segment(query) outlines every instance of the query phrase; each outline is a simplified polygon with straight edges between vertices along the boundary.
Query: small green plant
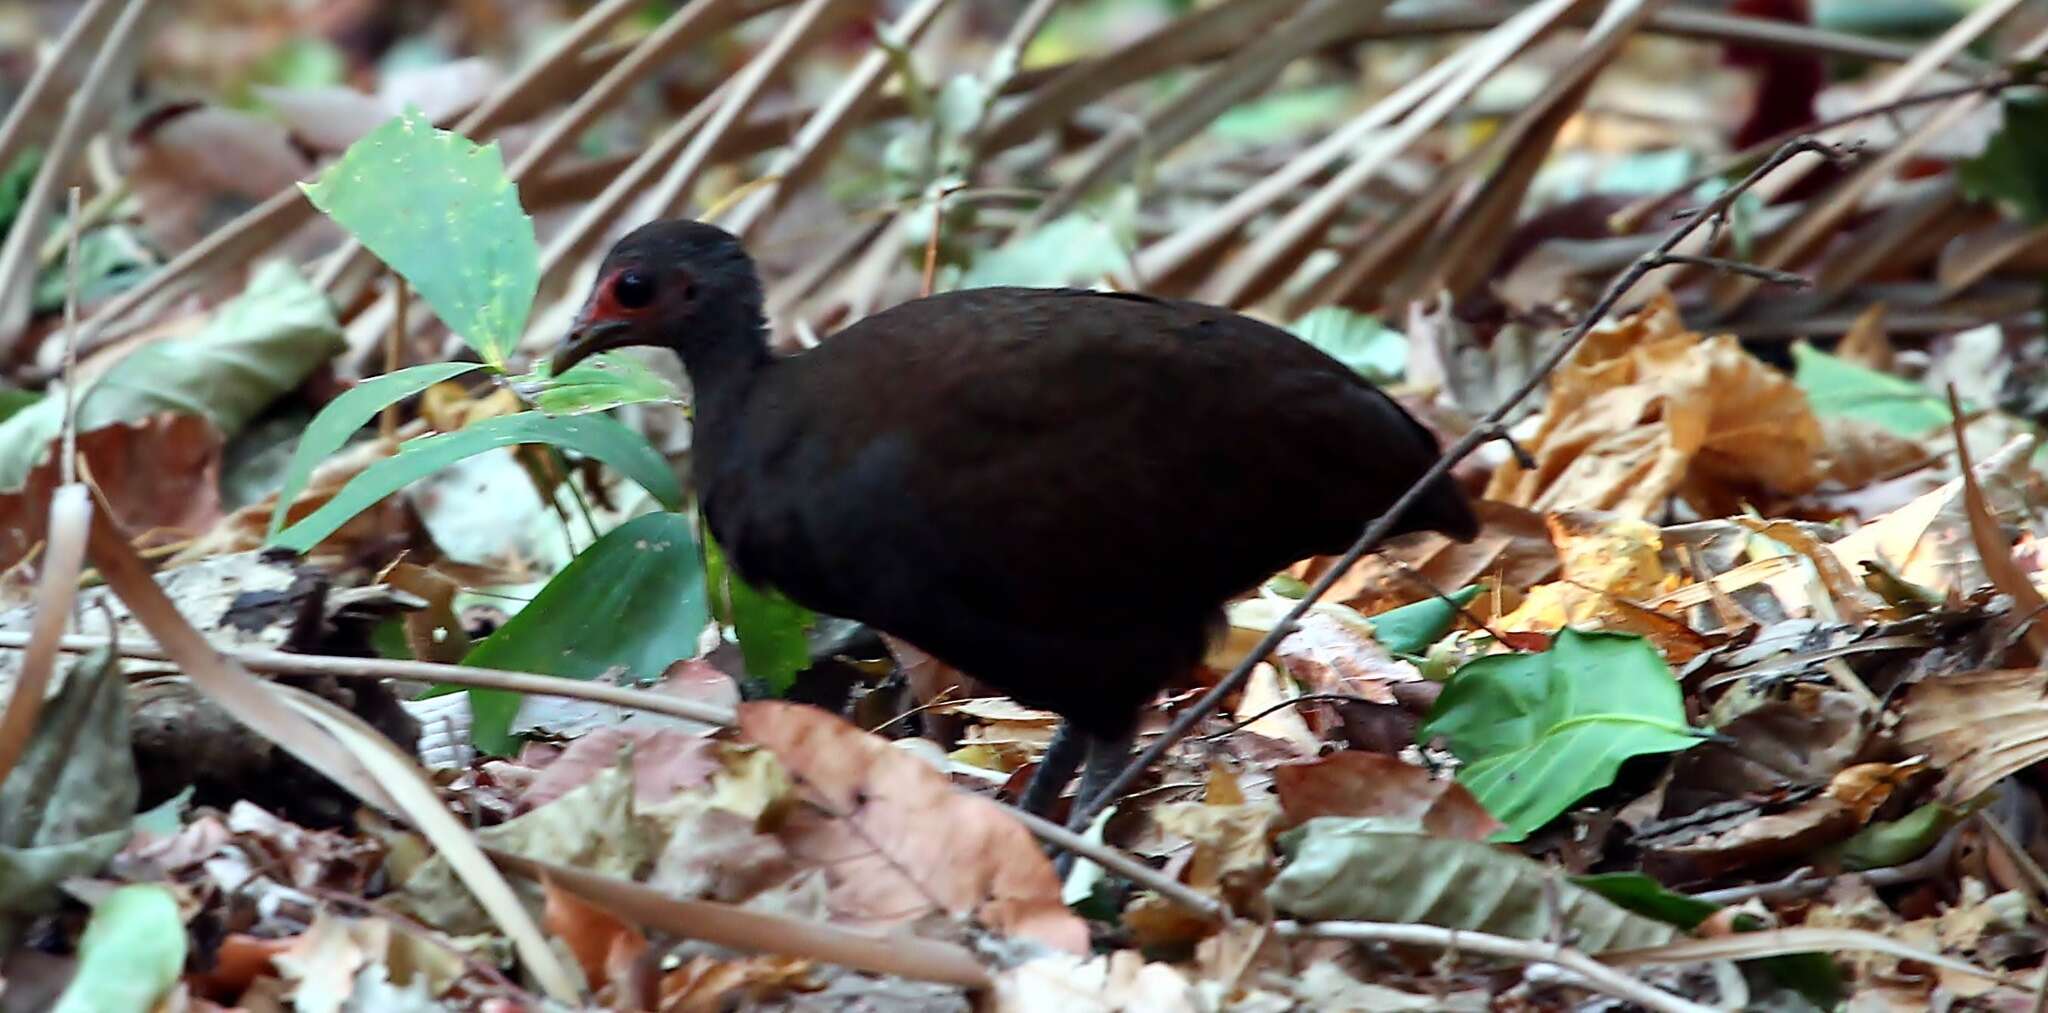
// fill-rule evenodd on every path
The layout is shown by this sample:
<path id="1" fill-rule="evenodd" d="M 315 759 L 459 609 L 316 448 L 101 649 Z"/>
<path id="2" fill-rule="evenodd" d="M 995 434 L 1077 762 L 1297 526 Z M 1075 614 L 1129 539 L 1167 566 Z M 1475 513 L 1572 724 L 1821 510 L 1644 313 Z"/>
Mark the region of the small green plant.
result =
<path id="1" fill-rule="evenodd" d="M 1518 842 L 1589 793 L 1612 784 L 1622 762 L 1633 756 L 1686 750 L 1704 739 L 1687 723 L 1680 688 L 1658 651 L 1640 636 L 1606 633 L 1583 633 L 1567 628 L 1559 633 L 1549 652 L 1492 655 L 1466 665 L 1454 674 L 1417 733 L 1419 743 L 1441 735 L 1463 764 L 1457 778 L 1504 827 L 1494 840 Z"/>
<path id="2" fill-rule="evenodd" d="M 307 428 L 286 470 L 270 525 L 270 542 L 303 553 L 364 510 L 422 477 L 491 449 L 535 443 L 592 457 L 643 486 L 667 512 L 684 508 L 685 492 L 664 458 L 639 433 L 600 413 L 625 404 L 681 401 L 675 388 L 634 359 L 609 354 L 595 357 L 561 374 L 510 375 L 510 362 L 526 327 L 541 276 L 536 235 L 495 145 L 479 146 L 409 109 L 358 140 L 317 181 L 301 186 L 310 201 L 395 271 L 482 361 L 422 363 L 364 381 L 326 406 Z M 572 636 L 575 616 L 518 617 L 472 649 L 470 664 L 589 678 L 618 666 L 634 677 L 652 678 L 670 661 L 691 655 L 707 619 L 705 564 L 684 517 L 665 513 L 629 522 L 582 552 L 536 598 L 604 629 L 602 645 Z M 351 479 L 324 505 L 290 524 L 287 513 L 316 468 L 385 408 L 439 383 L 484 369 L 530 392 L 537 409 L 484 420 L 456 431 L 413 438 Z M 731 617 L 753 674 L 780 691 L 808 659 L 797 655 L 810 614 L 721 572 L 720 587 L 731 587 Z M 508 728 L 518 701 L 507 694 L 473 694 L 478 744 L 491 751 L 509 748 Z M 597 600 L 574 590 L 606 589 Z"/>

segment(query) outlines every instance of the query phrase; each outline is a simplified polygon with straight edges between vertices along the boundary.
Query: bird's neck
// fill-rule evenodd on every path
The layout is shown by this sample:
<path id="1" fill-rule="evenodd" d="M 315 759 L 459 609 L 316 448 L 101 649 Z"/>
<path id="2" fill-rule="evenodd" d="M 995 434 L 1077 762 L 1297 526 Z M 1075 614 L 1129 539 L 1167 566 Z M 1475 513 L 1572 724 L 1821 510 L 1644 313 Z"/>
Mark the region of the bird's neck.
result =
<path id="1" fill-rule="evenodd" d="M 739 417 L 757 380 L 772 361 L 765 341 L 765 323 L 758 304 L 736 303 L 709 318 L 699 317 L 691 334 L 679 343 L 679 351 L 694 393 L 694 416 L 698 428 L 721 429 Z"/>

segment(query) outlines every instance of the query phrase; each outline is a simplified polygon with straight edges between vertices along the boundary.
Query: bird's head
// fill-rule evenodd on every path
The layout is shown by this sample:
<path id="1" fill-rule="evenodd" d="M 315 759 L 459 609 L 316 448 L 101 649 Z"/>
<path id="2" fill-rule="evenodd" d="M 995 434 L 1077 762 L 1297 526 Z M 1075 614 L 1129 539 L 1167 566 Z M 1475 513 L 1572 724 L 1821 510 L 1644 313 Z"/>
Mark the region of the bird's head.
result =
<path id="1" fill-rule="evenodd" d="M 688 359 L 692 344 L 736 340 L 759 341 L 762 295 L 753 264 L 737 238 L 715 226 L 690 220 L 662 220 L 643 225 L 619 240 L 606 256 L 593 289 L 552 362 L 556 375 L 593 354 L 627 346 L 670 347 Z"/>

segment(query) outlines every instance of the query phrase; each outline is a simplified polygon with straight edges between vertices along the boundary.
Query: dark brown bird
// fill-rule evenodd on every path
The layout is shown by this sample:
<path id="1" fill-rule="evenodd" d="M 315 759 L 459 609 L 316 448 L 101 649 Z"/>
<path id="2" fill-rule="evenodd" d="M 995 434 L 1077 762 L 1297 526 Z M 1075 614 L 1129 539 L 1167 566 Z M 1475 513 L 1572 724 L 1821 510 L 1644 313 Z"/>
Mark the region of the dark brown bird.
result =
<path id="1" fill-rule="evenodd" d="M 761 287 L 751 260 L 735 237 L 706 223 L 666 220 L 642 226 L 617 243 L 554 366 L 558 371 L 595 352 L 631 345 L 664 346 L 678 352 L 695 388 L 694 480 L 706 522 L 741 575 L 810 607 L 891 633 L 1021 701 L 1065 718 L 1023 801 L 1043 812 L 1088 752 L 1083 798 L 1117 772 L 1142 707 L 1168 682 L 1198 665 L 1227 600 L 1296 560 L 1342 550 L 1431 465 L 1439 450 L 1432 433 L 1355 372 L 1287 332 L 1215 306 L 1129 294 L 1066 289 L 982 288 L 916 299 L 862 320 L 801 355 L 773 358 L 766 347 Z M 1434 530 L 1468 540 L 1478 527 L 1466 498 L 1448 481 L 1435 489 L 1394 530 Z"/>

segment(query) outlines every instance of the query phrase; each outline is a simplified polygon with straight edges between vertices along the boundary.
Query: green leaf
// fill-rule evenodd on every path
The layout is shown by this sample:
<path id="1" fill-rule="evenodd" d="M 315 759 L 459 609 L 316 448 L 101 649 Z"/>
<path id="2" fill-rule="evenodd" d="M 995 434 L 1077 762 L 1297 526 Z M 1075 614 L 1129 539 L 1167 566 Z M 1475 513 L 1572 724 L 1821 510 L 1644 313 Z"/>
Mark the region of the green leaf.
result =
<path id="1" fill-rule="evenodd" d="M 542 411 L 557 415 L 585 414 L 637 403 L 684 404 L 683 395 L 669 380 L 638 359 L 613 353 L 603 353 L 577 364 L 558 376 L 550 376 L 543 370 L 512 379 L 514 385 L 539 385 L 534 402 Z"/>
<path id="2" fill-rule="evenodd" d="M 38 392 L 8 388 L 0 388 L 0 423 L 41 400 L 44 396 Z"/>
<path id="3" fill-rule="evenodd" d="M 549 674 L 585 680 L 620 671 L 639 680 L 657 677 L 671 662 L 696 656 L 700 634 L 709 620 L 703 570 L 688 517 L 666 512 L 640 516 L 609 532 L 576 557 L 509 621 L 473 648 L 461 663 L 469 666 Z M 496 690 L 470 690 L 473 740 L 479 749 L 502 755 L 517 746 L 509 734 L 521 695 Z"/>
<path id="4" fill-rule="evenodd" d="M 1471 602 L 1481 590 L 1480 585 L 1473 585 L 1449 594 L 1449 603 L 1440 597 L 1433 597 L 1388 611 L 1370 618 L 1375 638 L 1393 654 L 1418 654 L 1443 637 L 1459 616 L 1452 604 L 1463 606 Z"/>
<path id="5" fill-rule="evenodd" d="M 41 166 L 43 153 L 39 147 L 29 147 L 16 156 L 13 162 L 0 171 L 0 237 L 4 237 L 11 228 Z"/>
<path id="6" fill-rule="evenodd" d="M 645 487 L 663 505 L 673 508 L 682 502 L 682 487 L 664 459 L 638 433 L 603 415 L 565 417 L 525 412 L 481 421 L 455 432 L 425 436 L 401 444 L 396 455 L 376 462 L 348 482 L 327 503 L 272 538 L 272 544 L 304 553 L 359 513 L 413 482 L 459 461 L 492 449 L 525 444 L 542 444 L 580 453 L 600 460 Z"/>
<path id="7" fill-rule="evenodd" d="M 342 335 L 324 297 L 287 264 L 273 261 L 260 268 L 243 294 L 219 309 L 208 324 L 194 335 L 150 343 L 123 358 L 80 394 L 77 410 L 80 433 L 165 412 L 202 415 L 226 436 L 232 436 L 278 396 L 293 389 L 343 347 Z M 18 490 L 62 428 L 63 398 L 50 396 L 0 421 L 0 492 Z"/>
<path id="8" fill-rule="evenodd" d="M 186 958 L 187 934 L 174 892 L 161 884 L 141 883 L 118 887 L 105 896 L 95 907 L 79 942 L 76 973 L 54 1007 L 52 1013 L 148 1013 L 179 978 Z"/>
<path id="9" fill-rule="evenodd" d="M 1596 892 L 1624 908 L 1690 931 L 1720 910 L 1718 905 L 1670 890 L 1653 878 L 1638 872 L 1616 872 L 1571 877 L 1571 882 Z"/>
<path id="10" fill-rule="evenodd" d="M 1841 868 L 1859 871 L 1904 864 L 1930 851 L 1953 825 L 1961 820 L 1967 813 L 1936 803 L 1921 806 L 1900 819 L 1870 824 L 1838 846 Z"/>
<path id="11" fill-rule="evenodd" d="M 133 231 L 124 226 L 105 226 L 85 232 L 80 236 L 78 252 L 79 303 L 84 305 L 108 298 L 134 286 L 159 266 L 156 258 Z M 32 308 L 37 313 L 54 313 L 62 309 L 66 301 L 69 281 L 67 268 L 60 262 L 39 274 L 32 295 Z"/>
<path id="12" fill-rule="evenodd" d="M 1645 638 L 1631 635 L 1581 632 L 1566 628 L 1546 653 L 1489 656 L 1465 665 L 1451 679 L 1418 732 L 1418 743 L 1442 735 L 1463 765 L 1457 777 L 1504 827 L 1495 840 L 1517 842 L 1589 793 L 1611 784 L 1623 761 L 1633 756 L 1687 749 L 1701 740 L 1686 721 L 1681 693 L 1665 662 Z"/>
<path id="13" fill-rule="evenodd" d="M 998 248 L 978 255 L 960 278 L 958 289 L 1012 285 L 1038 287 L 1094 284 L 1106 275 L 1129 268 L 1137 196 L 1132 188 L 1122 188 L 1113 197 L 1102 212 L 1078 211 L 1056 218 L 1037 229 Z"/>
<path id="14" fill-rule="evenodd" d="M 1585 952 L 1663 945 L 1680 936 L 1672 926 L 1631 912 L 1593 892 L 1556 876 L 1550 868 L 1525 856 L 1480 842 L 1429 836 L 1404 821 L 1376 818 L 1317 817 L 1282 835 L 1279 842 L 1288 859 L 1266 894 L 1276 909 L 1298 917 L 1322 920 L 1358 920 L 1429 925 L 1540 940 L 1562 927 Z"/>
<path id="15" fill-rule="evenodd" d="M 521 207 L 495 143 L 479 147 L 463 137 L 434 127 L 417 109 L 410 109 L 358 140 L 313 184 L 301 184 L 310 201 L 406 279 L 448 327 L 475 349 L 489 366 L 502 370 L 525 325 L 538 285 L 539 255 L 531 220 Z"/>
<path id="16" fill-rule="evenodd" d="M 476 363 L 444 362 L 417 365 L 362 381 L 327 404 L 306 428 L 287 467 L 270 523 L 269 534 L 274 537 L 282 528 L 288 509 L 306 485 L 316 467 L 346 444 L 349 439 L 384 408 L 416 394 L 430 386 L 481 367 Z"/>
<path id="17" fill-rule="evenodd" d="M 75 661 L 56 696 L 47 703 L 16 766 L 0 782 L 0 953 L 10 948 L 27 919 L 56 909 L 64 899 L 59 885 L 69 878 L 94 874 L 130 839 L 139 787 L 130 742 L 126 686 L 115 653 L 102 651 Z"/>
<path id="18" fill-rule="evenodd" d="M 707 535 L 705 542 L 705 566 L 717 612 L 733 625 L 748 675 L 762 682 L 771 694 L 780 698 L 794 683 L 796 674 L 810 665 L 810 652 L 807 634 L 814 621 L 814 614 L 776 591 L 754 587 L 728 566 L 721 548 Z"/>
<path id="19" fill-rule="evenodd" d="M 1313 310 L 1296 321 L 1288 330 L 1376 384 L 1394 383 L 1405 373 L 1408 345 L 1407 337 L 1374 317 L 1337 306 L 1328 306 Z"/>
<path id="20" fill-rule="evenodd" d="M 1996 203 L 2006 214 L 2032 225 L 2048 219 L 2048 180 L 2039 169 L 2048 162 L 2048 94 L 2036 89 L 2010 92 L 2002 99 L 2003 124 L 1977 156 L 1960 164 L 1955 171 L 1964 194 L 1973 199 Z"/>
<path id="21" fill-rule="evenodd" d="M 1821 416 L 1850 417 L 1872 422 L 1901 435 L 1917 437 L 1949 424 L 1950 416 L 1943 399 L 1916 383 L 1854 364 L 1815 349 L 1803 341 L 1794 344 L 1795 382 L 1806 394 L 1814 412 Z"/>

